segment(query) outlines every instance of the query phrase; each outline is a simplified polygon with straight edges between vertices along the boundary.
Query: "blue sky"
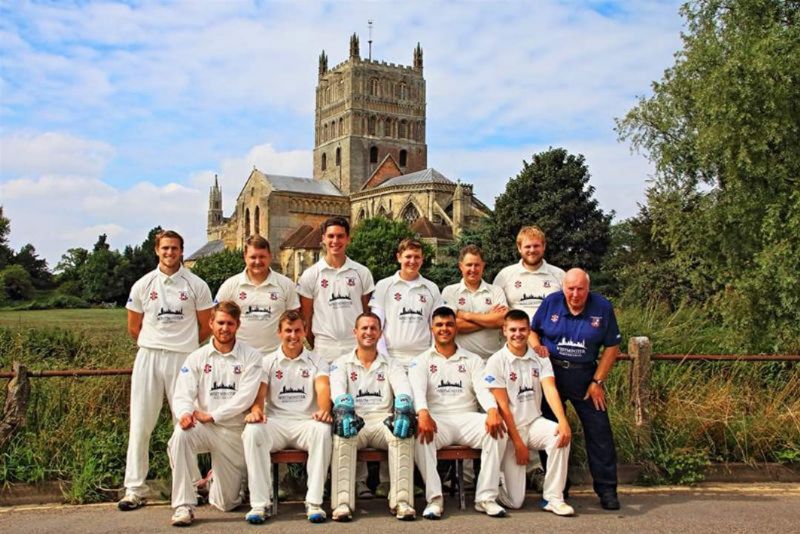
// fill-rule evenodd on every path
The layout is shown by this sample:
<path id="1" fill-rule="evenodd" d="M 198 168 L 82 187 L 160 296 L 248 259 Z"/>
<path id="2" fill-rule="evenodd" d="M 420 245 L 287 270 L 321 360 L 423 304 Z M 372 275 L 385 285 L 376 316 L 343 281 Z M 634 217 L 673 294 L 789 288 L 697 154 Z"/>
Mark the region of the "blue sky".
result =
<path id="1" fill-rule="evenodd" d="M 634 215 L 653 167 L 616 140 L 613 118 L 623 116 L 673 62 L 683 28 L 677 2 L 287 2 L 253 1 L 97 2 L 33 2 L 0 0 L 0 202 L 12 223 L 11 242 L 15 249 L 30 241 L 53 267 L 67 247 L 90 247 L 100 233 L 107 233 L 113 248 L 141 242 L 152 226 L 174 227 L 186 236 L 188 253 L 204 244 L 208 188 L 215 173 L 220 174 L 226 216 L 252 165 L 266 172 L 310 177 L 317 57 L 324 48 L 332 66 L 346 59 L 349 34 L 359 33 L 364 57 L 367 52 L 367 20 L 374 20 L 373 58 L 411 65 L 413 48 L 420 41 L 426 63 L 428 164 L 451 178 L 474 184 L 477 195 L 489 205 L 532 154 L 554 145 L 585 155 L 602 209 L 616 211 L 618 219 Z"/>

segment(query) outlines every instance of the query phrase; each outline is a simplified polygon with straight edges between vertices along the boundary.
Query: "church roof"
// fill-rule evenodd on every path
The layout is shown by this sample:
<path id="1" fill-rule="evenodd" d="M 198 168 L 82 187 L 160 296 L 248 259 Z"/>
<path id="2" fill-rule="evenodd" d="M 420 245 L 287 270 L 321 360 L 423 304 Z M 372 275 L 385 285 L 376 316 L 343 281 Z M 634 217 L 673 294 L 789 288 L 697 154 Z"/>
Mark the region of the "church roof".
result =
<path id="1" fill-rule="evenodd" d="M 411 230 L 416 233 L 422 238 L 436 238 L 446 240 L 452 240 L 453 236 L 452 229 L 446 225 L 432 223 L 427 217 L 419 217 L 411 226 Z"/>
<path id="2" fill-rule="evenodd" d="M 213 240 L 208 242 L 199 249 L 185 259 L 187 261 L 195 261 L 201 258 L 215 254 L 221 252 L 225 250 L 224 242 L 221 240 Z"/>
<path id="3" fill-rule="evenodd" d="M 395 177 L 387 180 L 373 188 L 377 189 L 402 185 L 425 184 L 431 183 L 450 184 L 455 184 L 455 183 L 433 168 L 428 168 L 423 170 Z"/>
<path id="4" fill-rule="evenodd" d="M 312 178 L 307 178 L 268 174 L 264 174 L 267 181 L 272 185 L 275 190 L 280 191 L 322 195 L 343 196 L 343 194 L 330 182 L 326 180 L 318 181 Z"/>
<path id="5" fill-rule="evenodd" d="M 288 236 L 280 246 L 281 249 L 307 249 L 314 250 L 321 249 L 322 234 L 319 227 L 313 227 L 304 223 Z"/>

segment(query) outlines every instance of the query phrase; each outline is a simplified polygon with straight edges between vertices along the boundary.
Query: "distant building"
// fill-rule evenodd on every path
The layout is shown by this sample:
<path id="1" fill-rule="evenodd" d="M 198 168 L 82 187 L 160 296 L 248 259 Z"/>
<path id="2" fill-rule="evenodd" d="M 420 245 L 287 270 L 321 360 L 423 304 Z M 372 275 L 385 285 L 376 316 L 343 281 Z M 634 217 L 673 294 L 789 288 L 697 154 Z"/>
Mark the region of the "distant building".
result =
<path id="1" fill-rule="evenodd" d="M 199 258 L 229 248 L 241 248 L 249 235 L 264 235 L 272 244 L 275 267 L 295 280 L 305 268 L 317 261 L 321 254 L 319 225 L 328 217 L 336 215 L 347 217 L 353 226 L 363 219 L 378 216 L 406 220 L 421 237 L 436 248 L 453 240 L 463 228 L 471 226 L 489 213 L 488 207 L 474 197 L 471 185 L 454 182 L 427 165 L 425 83 L 423 75 L 423 53 L 419 43 L 413 53 L 413 67 L 360 58 L 358 37 L 354 34 L 350 40 L 350 54 L 348 60 L 330 69 L 325 51 L 319 56 L 319 80 L 316 93 L 315 134 L 313 178 L 281 176 L 253 169 L 239 194 L 234 211 L 229 217 L 224 217 L 221 191 L 216 178 L 209 195 L 207 244 L 186 259 L 189 267 Z"/>

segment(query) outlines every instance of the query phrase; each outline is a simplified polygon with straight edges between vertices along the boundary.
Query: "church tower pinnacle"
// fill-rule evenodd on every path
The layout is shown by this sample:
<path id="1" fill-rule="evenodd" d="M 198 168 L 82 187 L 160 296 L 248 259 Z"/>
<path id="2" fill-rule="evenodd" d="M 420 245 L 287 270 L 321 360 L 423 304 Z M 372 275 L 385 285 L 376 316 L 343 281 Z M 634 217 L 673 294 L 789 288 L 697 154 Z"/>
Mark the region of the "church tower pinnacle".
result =
<path id="1" fill-rule="evenodd" d="M 221 189 L 218 183 L 218 177 L 215 173 L 214 185 L 210 189 L 209 198 L 208 221 L 208 232 L 214 227 L 219 226 L 223 221 L 222 200 Z"/>

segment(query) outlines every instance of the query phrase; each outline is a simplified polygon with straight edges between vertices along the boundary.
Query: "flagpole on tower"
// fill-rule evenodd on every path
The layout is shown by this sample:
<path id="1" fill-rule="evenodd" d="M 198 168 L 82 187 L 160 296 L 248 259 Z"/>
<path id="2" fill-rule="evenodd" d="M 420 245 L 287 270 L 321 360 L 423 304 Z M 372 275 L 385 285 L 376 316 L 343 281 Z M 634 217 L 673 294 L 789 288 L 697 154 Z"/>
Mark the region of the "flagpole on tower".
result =
<path id="1" fill-rule="evenodd" d="M 372 20 L 368 20 L 368 27 L 369 41 L 368 39 L 369 51 L 368 55 L 370 62 L 372 58 L 372 36 L 373 22 Z"/>

